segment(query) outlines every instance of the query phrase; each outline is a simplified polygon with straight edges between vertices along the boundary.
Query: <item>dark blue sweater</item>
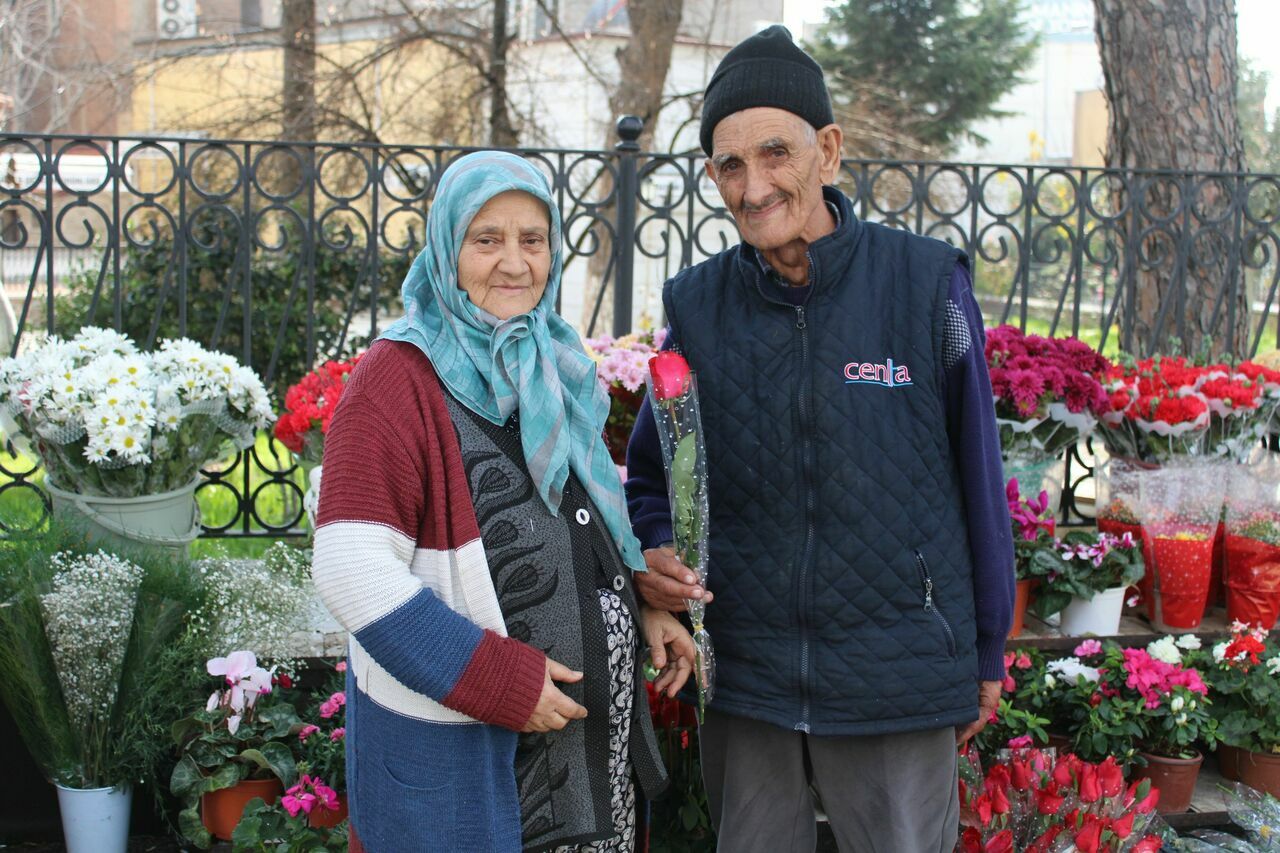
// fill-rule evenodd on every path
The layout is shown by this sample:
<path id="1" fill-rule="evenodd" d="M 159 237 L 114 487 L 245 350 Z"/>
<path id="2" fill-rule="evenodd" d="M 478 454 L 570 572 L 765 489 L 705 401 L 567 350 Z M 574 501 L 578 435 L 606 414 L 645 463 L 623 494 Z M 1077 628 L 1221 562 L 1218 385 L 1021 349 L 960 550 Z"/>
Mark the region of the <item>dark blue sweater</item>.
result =
<path id="1" fill-rule="evenodd" d="M 946 424 L 962 484 L 971 546 L 980 679 L 997 680 L 1004 678 L 1004 644 L 1012 619 L 1013 604 L 1009 579 L 1013 574 L 1013 544 L 1007 504 L 999 438 L 985 358 L 984 323 L 972 291 L 970 274 L 963 264 L 956 265 L 948 293 L 948 319 L 944 348 Z M 633 527 L 644 549 L 655 547 L 672 541 L 672 527 L 659 439 L 647 399 L 643 404 L 628 446 L 626 491 Z M 808 297 L 809 287 L 788 287 L 774 274 L 770 277 L 780 296 L 798 305 Z M 679 342 L 670 330 L 663 348 L 680 350 Z"/>

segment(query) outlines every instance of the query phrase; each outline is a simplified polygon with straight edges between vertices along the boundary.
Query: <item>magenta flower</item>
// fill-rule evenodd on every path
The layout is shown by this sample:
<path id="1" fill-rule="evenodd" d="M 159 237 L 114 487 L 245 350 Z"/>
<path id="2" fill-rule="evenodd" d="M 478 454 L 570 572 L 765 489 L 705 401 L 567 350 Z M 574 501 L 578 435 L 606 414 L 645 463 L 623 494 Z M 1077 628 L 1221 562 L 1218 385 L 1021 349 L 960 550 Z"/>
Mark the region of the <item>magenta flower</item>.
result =
<path id="1" fill-rule="evenodd" d="M 1034 744 L 1032 736 L 1028 734 L 1010 739 L 1007 744 L 1008 748 L 1013 749 L 1031 748 Z"/>
<path id="2" fill-rule="evenodd" d="M 1101 653 L 1102 649 L 1101 643 L 1095 639 L 1089 639 L 1082 642 L 1074 649 L 1073 654 L 1079 657 L 1087 657 L 1092 655 Z"/>
<path id="3" fill-rule="evenodd" d="M 311 724 L 306 724 L 301 730 L 298 735 L 299 741 L 304 742 L 313 734 L 320 731 L 319 727 Z"/>
<path id="4" fill-rule="evenodd" d="M 344 739 L 345 735 L 345 727 L 337 727 L 331 732 L 330 737 L 331 741 L 335 742 Z"/>

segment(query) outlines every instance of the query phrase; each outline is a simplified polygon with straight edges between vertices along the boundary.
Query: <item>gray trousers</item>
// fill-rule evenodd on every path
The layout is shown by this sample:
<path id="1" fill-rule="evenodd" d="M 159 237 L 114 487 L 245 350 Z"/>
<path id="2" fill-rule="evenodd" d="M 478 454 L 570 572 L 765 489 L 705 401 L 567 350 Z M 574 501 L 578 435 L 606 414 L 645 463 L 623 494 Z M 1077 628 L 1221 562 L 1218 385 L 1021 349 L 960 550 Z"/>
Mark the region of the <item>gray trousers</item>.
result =
<path id="1" fill-rule="evenodd" d="M 959 817 L 955 728 L 892 735 L 820 737 L 792 731 L 764 722 L 707 710 L 700 734 L 702 770 L 719 853 L 811 853 L 817 846 L 815 804 L 809 784 L 816 790 L 842 853 L 951 853 L 957 840 Z"/>

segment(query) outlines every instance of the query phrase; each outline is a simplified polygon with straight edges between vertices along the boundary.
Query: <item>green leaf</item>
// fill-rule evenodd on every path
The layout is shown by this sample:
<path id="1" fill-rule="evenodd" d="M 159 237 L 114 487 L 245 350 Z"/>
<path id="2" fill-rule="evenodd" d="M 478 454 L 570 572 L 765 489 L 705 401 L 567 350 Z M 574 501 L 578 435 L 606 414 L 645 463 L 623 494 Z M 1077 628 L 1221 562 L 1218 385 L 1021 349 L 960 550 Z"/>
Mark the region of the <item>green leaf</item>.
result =
<path id="1" fill-rule="evenodd" d="M 265 758 L 272 773 L 282 782 L 286 789 L 290 787 L 295 783 L 297 773 L 295 761 L 292 753 L 288 746 L 274 740 L 263 745 L 260 752 Z"/>
<path id="2" fill-rule="evenodd" d="M 213 841 L 212 837 L 201 821 L 197 807 L 193 805 L 179 812 L 178 821 L 178 828 L 184 838 L 200 849 L 210 849 Z"/>
<path id="3" fill-rule="evenodd" d="M 246 777 L 241 765 L 230 762 L 221 766 L 211 775 L 204 778 L 196 789 L 196 793 L 201 794 L 233 787 Z"/>
<path id="4" fill-rule="evenodd" d="M 175 796 L 181 798 L 185 796 L 203 781 L 204 777 L 195 761 L 189 756 L 184 756 L 173 768 L 170 780 L 170 792 Z"/>
<path id="5" fill-rule="evenodd" d="M 689 433 L 681 439 L 673 456 L 671 473 L 673 487 L 678 499 L 686 497 L 691 498 L 695 494 L 696 488 L 697 433 Z"/>
<path id="6" fill-rule="evenodd" d="M 247 806 L 245 814 L 236 825 L 232 833 L 231 841 L 235 849 L 247 848 L 252 850 L 256 848 L 260 842 L 262 826 L 262 819 L 257 816 L 248 816 L 249 805 Z"/>

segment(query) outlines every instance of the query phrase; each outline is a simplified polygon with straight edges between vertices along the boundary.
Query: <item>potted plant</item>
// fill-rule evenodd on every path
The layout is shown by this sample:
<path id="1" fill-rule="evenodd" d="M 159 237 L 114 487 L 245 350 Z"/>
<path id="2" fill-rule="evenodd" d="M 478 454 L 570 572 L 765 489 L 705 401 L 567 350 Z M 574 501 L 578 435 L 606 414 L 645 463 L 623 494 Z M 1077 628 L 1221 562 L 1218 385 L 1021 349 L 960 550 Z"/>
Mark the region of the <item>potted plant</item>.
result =
<path id="1" fill-rule="evenodd" d="M 274 436 L 298 458 L 306 477 L 307 489 L 303 500 L 314 529 L 322 472 L 323 441 L 351 373 L 361 359 L 362 354 L 345 361 L 328 361 L 287 389 L 284 400 L 284 411 L 275 425 Z"/>
<path id="2" fill-rule="evenodd" d="M 1056 524 L 1050 509 L 1047 492 L 1043 491 L 1035 499 L 1027 499 L 1021 495 L 1017 478 L 1007 481 L 1006 495 L 1012 523 L 1015 555 L 1016 593 L 1013 623 L 1009 634 L 1009 638 L 1018 637 L 1023 629 L 1024 617 L 1034 585 L 1045 579 L 1054 578 L 1066 569 L 1065 561 L 1057 548 L 1054 536 Z"/>
<path id="3" fill-rule="evenodd" d="M 303 774 L 296 783 L 276 802 L 271 803 L 256 797 L 247 804 L 231 839 L 236 850 L 268 851 L 272 853 L 326 853 L 330 851 L 347 849 L 348 827 L 345 821 L 332 824 L 315 821 L 316 814 L 323 810 L 331 813 L 337 810 L 338 795 L 324 780 Z"/>
<path id="4" fill-rule="evenodd" d="M 1099 414 L 1107 409 L 1107 399 L 1100 382 L 1110 363 L 1089 346 L 1075 338 L 1049 338 L 1025 334 L 1015 326 L 1005 325 L 987 331 L 985 354 L 990 375 L 1007 477 L 1017 477 L 1033 495 L 1046 487 L 1047 471 L 1063 451 L 1092 433 Z"/>
<path id="5" fill-rule="evenodd" d="M 301 731 L 303 725 L 291 704 L 261 698 L 272 693 L 272 673 L 258 666 L 254 653 L 238 650 L 225 657 L 210 659 L 205 666 L 209 674 L 219 678 L 223 686 L 213 691 L 203 709 L 174 724 L 173 735 L 181 756 L 171 775 L 170 790 L 184 805 L 179 815 L 179 828 L 189 842 L 207 850 L 214 837 L 229 841 L 246 804 L 256 797 L 270 803 L 276 801 L 284 787 L 293 785 L 297 774 L 294 754 L 287 742 Z"/>
<path id="6" fill-rule="evenodd" d="M 1046 681 L 1045 661 L 1042 653 L 1035 649 L 1019 649 L 1006 652 L 1004 658 L 1006 675 L 1003 681 L 1001 700 L 989 719 L 985 728 L 974 737 L 974 744 L 981 755 L 995 757 L 1003 750 L 1051 744 L 1051 737 L 1048 728 L 1054 718 L 1056 698 L 1051 681 Z"/>
<path id="7" fill-rule="evenodd" d="M 1151 577 L 1146 604 L 1148 618 L 1159 631 L 1176 632 L 1196 629 L 1203 619 L 1211 585 L 1213 547 L 1225 491 L 1225 472 L 1207 470 L 1203 465 L 1179 464 L 1142 472 L 1139 478 L 1139 514 L 1141 518 L 1146 568 Z"/>
<path id="8" fill-rule="evenodd" d="M 228 444 L 239 450 L 252 446 L 256 433 L 274 419 L 267 393 L 257 375 L 228 355 L 211 352 L 186 339 L 163 340 L 158 351 L 143 353 L 126 335 L 88 326 L 69 341 L 51 335 L 19 356 L 0 361 L 0 402 L 34 446 L 44 466 L 55 513 L 78 513 L 105 544 L 128 539 L 184 552 L 201 530 L 194 496 L 200 468 L 225 456 Z"/>
<path id="9" fill-rule="evenodd" d="M 193 655 L 196 644 L 188 616 L 204 601 L 198 577 L 185 563 L 143 549 L 120 555 L 90 548 L 82 528 L 55 520 L 47 532 L 36 538 L 0 542 L 0 693 L 32 758 L 57 789 L 67 849 L 73 853 L 122 853 L 126 848 L 132 787 L 139 782 L 153 782 L 167 756 L 165 722 L 191 680 L 179 663 Z"/>
<path id="10" fill-rule="evenodd" d="M 1257 790 L 1280 797 L 1280 650 L 1274 642 L 1268 640 L 1266 631 L 1238 622 L 1232 625 L 1232 637 L 1199 654 L 1196 662 L 1203 668 L 1214 696 L 1211 712 L 1218 724 L 1218 755 L 1221 772 L 1228 780 L 1239 780 Z"/>
<path id="11" fill-rule="evenodd" d="M 1280 486 L 1280 466 L 1269 464 L 1249 468 L 1239 467 L 1232 469 L 1225 505 L 1225 583 L 1227 618 L 1269 630 L 1275 626 L 1280 615 L 1280 511 L 1276 506 L 1275 497 Z"/>
<path id="12" fill-rule="evenodd" d="M 1131 533 L 1118 535 L 1079 530 L 1067 533 L 1059 542 L 1059 548 L 1065 560 L 1065 569 L 1037 592 L 1037 605 L 1047 612 L 1062 611 L 1059 630 L 1066 636 L 1096 635 L 1109 637 L 1118 631 L 1126 590 L 1143 578 L 1144 566 L 1140 546 Z"/>
<path id="13" fill-rule="evenodd" d="M 324 698 L 308 709 L 307 718 L 298 734 L 300 757 L 298 763 L 298 771 L 301 777 L 323 780 L 334 793 L 333 797 L 321 797 L 315 807 L 306 809 L 309 822 L 314 826 L 334 827 L 347 817 L 345 745 L 346 697 L 342 676 L 346 671 L 346 661 L 337 663 L 335 671 L 339 678 L 331 678 L 320 693 Z"/>

